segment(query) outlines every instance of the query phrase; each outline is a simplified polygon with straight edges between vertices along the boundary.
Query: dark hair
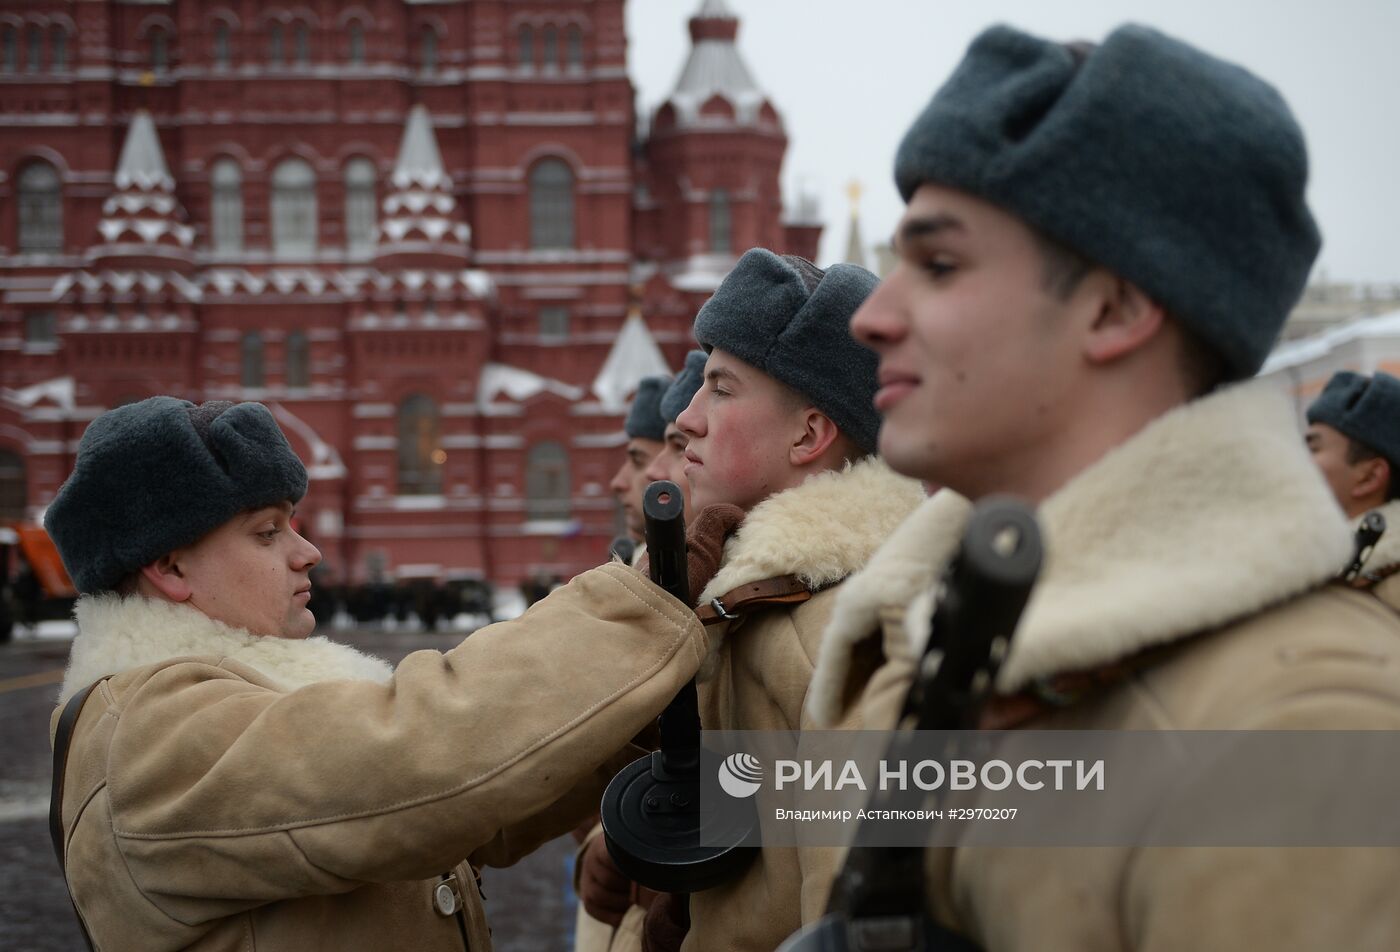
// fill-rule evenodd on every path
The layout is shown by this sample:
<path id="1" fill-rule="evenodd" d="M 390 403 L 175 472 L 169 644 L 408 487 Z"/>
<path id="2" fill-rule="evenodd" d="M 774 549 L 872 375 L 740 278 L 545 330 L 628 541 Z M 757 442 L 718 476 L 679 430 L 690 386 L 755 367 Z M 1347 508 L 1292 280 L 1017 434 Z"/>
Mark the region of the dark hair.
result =
<path id="1" fill-rule="evenodd" d="M 1179 368 L 1190 397 L 1194 399 L 1208 394 L 1230 378 L 1230 371 L 1225 358 L 1182 321 L 1174 321 L 1181 333 L 1181 348 L 1179 356 Z"/>
<path id="2" fill-rule="evenodd" d="M 1386 502 L 1400 497 L 1400 468 L 1367 445 L 1351 437 L 1347 437 L 1347 448 L 1345 456 L 1347 464 L 1354 464 L 1379 458 L 1386 460 L 1389 470 L 1389 479 L 1386 495 Z"/>
<path id="3" fill-rule="evenodd" d="M 1042 275 L 1043 286 L 1060 300 L 1066 300 L 1095 266 L 1091 259 L 1066 245 L 1032 227 L 1032 233 L 1043 260 Z"/>
<path id="4" fill-rule="evenodd" d="M 1076 250 L 1032 228 L 1032 233 L 1043 260 L 1042 279 L 1045 289 L 1062 301 L 1067 299 L 1096 265 L 1094 261 Z M 1213 390 L 1228 378 L 1229 372 L 1225 359 L 1184 323 L 1172 318 L 1181 332 L 1182 343 L 1179 368 L 1191 398 L 1203 396 Z"/>

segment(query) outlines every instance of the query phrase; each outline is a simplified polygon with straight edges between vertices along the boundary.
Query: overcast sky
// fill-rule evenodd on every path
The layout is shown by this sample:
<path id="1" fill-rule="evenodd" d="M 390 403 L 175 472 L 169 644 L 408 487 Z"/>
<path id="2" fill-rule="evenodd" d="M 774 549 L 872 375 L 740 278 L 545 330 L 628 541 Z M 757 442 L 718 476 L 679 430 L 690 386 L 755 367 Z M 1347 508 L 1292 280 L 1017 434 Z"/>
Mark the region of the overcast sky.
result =
<path id="1" fill-rule="evenodd" d="M 1326 240 L 1318 263 L 1331 280 L 1400 282 L 1400 15 L 1398 0 L 960 0 L 726 0 L 740 18 L 739 48 L 758 82 L 783 115 L 790 142 L 782 176 L 786 196 L 802 184 L 819 197 L 826 226 L 820 264 L 842 258 L 850 228 L 846 184 L 856 178 L 865 186 L 860 219 L 867 245 L 888 237 L 903 210 L 891 176 L 894 150 L 906 129 L 982 28 L 1001 21 L 1053 39 L 1099 39 L 1125 19 L 1146 23 L 1243 65 L 1278 86 L 1297 115 L 1308 139 L 1312 170 L 1309 198 Z M 651 112 L 673 88 L 690 46 L 686 22 L 702 0 L 632 0 L 627 5 L 630 63 L 640 108 Z"/>

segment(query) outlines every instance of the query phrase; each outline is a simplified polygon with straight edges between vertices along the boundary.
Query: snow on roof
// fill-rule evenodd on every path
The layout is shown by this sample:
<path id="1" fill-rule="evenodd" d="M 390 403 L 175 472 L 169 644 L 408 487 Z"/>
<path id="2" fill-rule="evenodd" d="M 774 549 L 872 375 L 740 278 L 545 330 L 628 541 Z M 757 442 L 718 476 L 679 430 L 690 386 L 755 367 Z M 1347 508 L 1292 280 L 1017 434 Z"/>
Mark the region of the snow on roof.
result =
<path id="1" fill-rule="evenodd" d="M 682 269 L 670 277 L 670 284 L 680 290 L 694 292 L 713 292 L 720 284 L 732 269 L 737 259 L 732 255 L 724 254 L 695 255 L 687 259 Z"/>
<path id="2" fill-rule="evenodd" d="M 1380 337 L 1400 336 L 1400 310 L 1385 314 L 1361 318 L 1331 328 L 1316 335 L 1281 344 L 1272 352 L 1259 372 L 1260 376 L 1305 364 L 1323 357 L 1350 341 Z"/>
<path id="3" fill-rule="evenodd" d="M 580 388 L 519 368 L 497 363 L 487 363 L 482 367 L 478 391 L 478 404 L 484 408 L 488 407 L 496 397 L 503 394 L 511 400 L 522 402 L 542 392 L 553 393 L 573 402 L 584 395 Z"/>
<path id="4" fill-rule="evenodd" d="M 145 109 L 136 111 L 131 124 L 120 157 L 115 177 L 115 183 L 119 189 L 135 186 L 142 189 L 158 187 L 173 191 L 174 182 L 167 167 L 151 115 Z"/>
<path id="5" fill-rule="evenodd" d="M 282 426 L 293 431 L 306 442 L 311 456 L 307 469 L 308 477 L 313 480 L 320 479 L 328 480 L 342 478 L 346 475 L 346 468 L 336 448 L 323 440 L 317 432 L 306 422 L 292 413 L 279 403 L 272 403 L 270 408 L 274 416 Z"/>
<path id="6" fill-rule="evenodd" d="M 17 390 L 6 388 L 0 388 L 0 398 L 14 405 L 31 409 L 43 400 L 49 400 L 65 410 L 72 411 L 75 405 L 75 379 L 71 376 L 62 376 Z"/>
<path id="7" fill-rule="evenodd" d="M 447 180 L 428 111 L 421 102 L 412 108 L 405 126 L 392 179 L 394 187 L 402 189 L 416 183 L 430 189 Z"/>
<path id="8" fill-rule="evenodd" d="M 736 119 L 742 123 L 754 123 L 766 98 L 742 58 L 731 36 L 717 36 L 693 34 L 696 38 L 673 93 L 667 101 L 676 109 L 678 125 L 701 124 L 700 110 L 712 97 L 719 95 L 733 106 Z M 694 20 L 733 20 L 737 19 L 722 0 L 706 0 Z"/>
<path id="9" fill-rule="evenodd" d="M 671 374 L 670 368 L 640 314 L 634 311 L 627 318 L 591 388 L 604 406 L 617 413 L 626 409 L 628 399 L 644 377 Z"/>
<path id="10" fill-rule="evenodd" d="M 732 19 L 736 17 L 723 0 L 704 0 L 700 10 L 696 15 L 697 18 L 706 19 Z"/>

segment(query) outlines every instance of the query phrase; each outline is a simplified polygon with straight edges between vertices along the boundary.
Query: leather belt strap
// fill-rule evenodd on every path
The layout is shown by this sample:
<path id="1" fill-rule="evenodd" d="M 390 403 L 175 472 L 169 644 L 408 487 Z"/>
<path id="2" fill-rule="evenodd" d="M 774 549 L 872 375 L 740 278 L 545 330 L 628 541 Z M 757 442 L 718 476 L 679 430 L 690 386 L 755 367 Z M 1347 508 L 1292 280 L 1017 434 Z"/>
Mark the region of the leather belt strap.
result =
<path id="1" fill-rule="evenodd" d="M 745 613 L 763 607 L 800 604 L 812 598 L 812 591 L 796 575 L 784 575 L 742 585 L 697 608 L 696 615 L 704 625 L 708 626 L 735 619 Z"/>
<path id="2" fill-rule="evenodd" d="M 91 693 L 104 679 L 100 679 L 76 694 L 67 702 L 59 719 L 54 738 L 54 752 L 49 820 L 50 833 L 58 863 L 67 885 L 62 806 L 67 760 L 72 734 L 82 709 Z M 86 926 L 69 889 L 70 901 L 87 946 L 91 951 L 94 947 Z"/>
<path id="3" fill-rule="evenodd" d="M 1366 591 L 1370 590 L 1383 581 L 1400 571 L 1400 562 L 1374 572 L 1362 572 L 1349 582 L 1344 583 L 1353 588 Z"/>

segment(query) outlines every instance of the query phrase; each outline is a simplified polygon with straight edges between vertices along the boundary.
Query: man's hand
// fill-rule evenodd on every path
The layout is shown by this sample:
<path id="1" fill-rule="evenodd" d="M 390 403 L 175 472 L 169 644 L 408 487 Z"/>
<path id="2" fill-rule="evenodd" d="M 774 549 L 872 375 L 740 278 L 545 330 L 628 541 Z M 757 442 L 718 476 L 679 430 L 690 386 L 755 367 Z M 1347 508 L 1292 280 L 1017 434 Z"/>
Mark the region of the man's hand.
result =
<path id="1" fill-rule="evenodd" d="M 604 836 L 600 833 L 592 838 L 580 855 L 579 897 L 588 915 L 615 928 L 619 925 L 632 901 L 632 883 L 616 866 L 608 852 Z"/>
<path id="2" fill-rule="evenodd" d="M 689 898 L 688 894 L 659 893 L 649 907 L 644 921 L 642 946 L 643 952 L 678 952 L 690 927 Z"/>
<path id="3" fill-rule="evenodd" d="M 686 536 L 689 589 L 692 601 L 697 601 L 703 591 L 718 571 L 723 554 L 724 542 L 745 519 L 745 511 L 733 504 L 717 504 L 705 507 L 687 528 Z"/>

